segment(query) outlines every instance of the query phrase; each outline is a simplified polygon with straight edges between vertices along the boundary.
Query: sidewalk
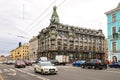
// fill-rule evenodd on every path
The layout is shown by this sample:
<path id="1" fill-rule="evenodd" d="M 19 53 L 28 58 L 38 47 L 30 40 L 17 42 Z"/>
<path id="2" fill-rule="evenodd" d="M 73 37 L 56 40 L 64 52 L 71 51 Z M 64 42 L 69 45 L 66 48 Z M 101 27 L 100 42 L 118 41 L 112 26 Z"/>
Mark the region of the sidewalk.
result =
<path id="1" fill-rule="evenodd" d="M 0 80 L 4 80 L 1 74 L 0 75 Z"/>

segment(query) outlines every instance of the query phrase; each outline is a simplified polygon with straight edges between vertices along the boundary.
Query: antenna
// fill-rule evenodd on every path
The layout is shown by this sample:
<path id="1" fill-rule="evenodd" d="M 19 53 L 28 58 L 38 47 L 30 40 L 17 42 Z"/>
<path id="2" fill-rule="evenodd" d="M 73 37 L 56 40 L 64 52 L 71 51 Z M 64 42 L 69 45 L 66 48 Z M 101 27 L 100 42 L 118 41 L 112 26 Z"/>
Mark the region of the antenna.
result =
<path id="1" fill-rule="evenodd" d="M 24 2 L 23 4 L 23 21 L 24 19 Z"/>

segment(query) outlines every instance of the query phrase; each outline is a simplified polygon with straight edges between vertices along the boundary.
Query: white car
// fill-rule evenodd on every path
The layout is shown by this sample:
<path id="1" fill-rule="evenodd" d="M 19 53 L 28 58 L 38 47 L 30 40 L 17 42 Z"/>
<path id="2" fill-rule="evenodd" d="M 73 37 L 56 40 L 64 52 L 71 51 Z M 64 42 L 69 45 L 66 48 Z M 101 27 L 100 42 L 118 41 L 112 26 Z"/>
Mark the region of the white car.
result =
<path id="1" fill-rule="evenodd" d="M 40 61 L 39 63 L 35 64 L 34 69 L 35 74 L 36 72 L 40 72 L 42 74 L 57 74 L 57 68 L 54 66 L 53 65 L 51 62 L 47 61 Z"/>

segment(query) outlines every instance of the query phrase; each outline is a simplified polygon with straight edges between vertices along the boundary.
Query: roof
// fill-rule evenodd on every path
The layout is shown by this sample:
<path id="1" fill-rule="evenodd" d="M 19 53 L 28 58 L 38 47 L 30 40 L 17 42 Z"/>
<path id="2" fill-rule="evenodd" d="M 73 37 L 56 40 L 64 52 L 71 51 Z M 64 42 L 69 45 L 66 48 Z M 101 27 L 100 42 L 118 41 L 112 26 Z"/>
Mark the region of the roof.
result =
<path id="1" fill-rule="evenodd" d="M 107 15 L 113 12 L 119 11 L 120 9 L 120 2 L 116 8 L 109 11 L 105 13 Z"/>

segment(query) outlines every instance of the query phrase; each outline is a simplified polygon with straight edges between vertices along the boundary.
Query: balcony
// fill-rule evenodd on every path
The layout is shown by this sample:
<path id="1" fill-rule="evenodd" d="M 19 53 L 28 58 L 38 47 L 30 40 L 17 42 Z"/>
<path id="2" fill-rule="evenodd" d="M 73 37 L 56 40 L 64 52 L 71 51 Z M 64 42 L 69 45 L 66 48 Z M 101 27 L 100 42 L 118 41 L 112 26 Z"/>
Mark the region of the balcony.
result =
<path id="1" fill-rule="evenodd" d="M 49 48 L 49 50 L 54 51 L 58 49 L 53 47 L 51 48 Z"/>
<path id="2" fill-rule="evenodd" d="M 55 35 L 51 35 L 51 39 L 56 39 L 56 36 Z"/>
<path id="3" fill-rule="evenodd" d="M 119 36 L 119 34 L 117 33 L 113 33 L 113 35 L 110 35 L 109 39 L 112 41 L 114 41 L 118 40 Z"/>
<path id="4" fill-rule="evenodd" d="M 113 53 L 120 53 L 120 50 L 115 50 L 113 51 L 111 52 Z"/>

